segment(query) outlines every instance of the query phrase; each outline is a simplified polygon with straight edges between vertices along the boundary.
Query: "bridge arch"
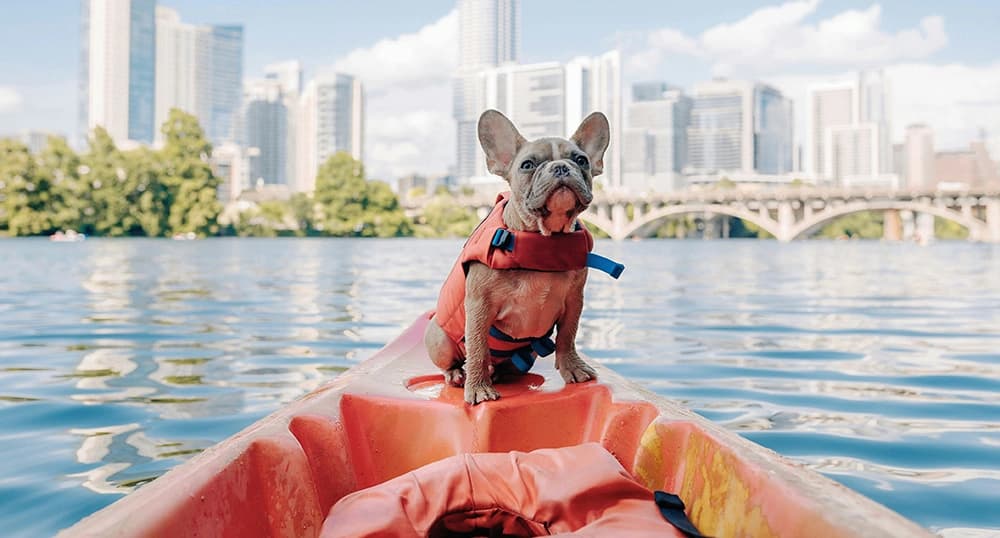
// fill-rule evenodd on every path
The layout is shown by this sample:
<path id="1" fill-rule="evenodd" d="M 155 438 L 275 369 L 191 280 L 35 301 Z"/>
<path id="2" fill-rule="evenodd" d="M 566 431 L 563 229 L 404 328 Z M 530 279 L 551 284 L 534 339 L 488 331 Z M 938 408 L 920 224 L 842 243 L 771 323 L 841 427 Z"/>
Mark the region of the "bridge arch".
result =
<path id="1" fill-rule="evenodd" d="M 694 213 L 714 213 L 739 218 L 752 223 L 776 237 L 781 237 L 778 223 L 771 218 L 765 217 L 758 213 L 742 207 L 719 204 L 679 204 L 659 207 L 630 222 L 621 230 L 619 239 L 623 239 L 632 235 L 645 226 L 656 221 L 672 216 Z"/>
<path id="2" fill-rule="evenodd" d="M 842 205 L 828 206 L 824 209 L 794 224 L 784 240 L 788 241 L 808 236 L 821 226 L 837 218 L 851 214 L 866 211 L 893 210 L 908 210 L 921 213 L 931 214 L 937 217 L 952 221 L 968 229 L 971 239 L 985 236 L 987 229 L 986 223 L 973 217 L 952 209 L 919 202 L 903 201 L 879 200 L 877 201 L 861 201 L 849 202 Z"/>
<path id="3" fill-rule="evenodd" d="M 578 218 L 588 224 L 593 228 L 596 228 L 605 233 L 613 239 L 617 240 L 622 238 L 617 237 L 615 233 L 615 227 L 611 220 L 600 216 L 591 210 L 580 214 Z"/>

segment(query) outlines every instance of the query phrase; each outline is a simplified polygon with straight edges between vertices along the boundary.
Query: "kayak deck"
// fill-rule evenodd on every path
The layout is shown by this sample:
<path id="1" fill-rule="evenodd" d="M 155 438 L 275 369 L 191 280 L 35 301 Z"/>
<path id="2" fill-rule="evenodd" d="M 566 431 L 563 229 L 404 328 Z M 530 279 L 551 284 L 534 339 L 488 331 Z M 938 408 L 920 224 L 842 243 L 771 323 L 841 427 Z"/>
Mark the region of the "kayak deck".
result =
<path id="1" fill-rule="evenodd" d="M 424 315 L 385 348 L 321 388 L 292 403 L 63 532 L 67 536 L 317 536 L 331 507 L 346 494 L 383 482 L 443 458 L 467 452 L 525 451 L 599 442 L 647 489 L 676 492 L 688 506 L 690 519 L 707 536 L 931 536 L 927 531 L 867 498 L 712 423 L 682 407 L 633 384 L 598 364 L 599 381 L 565 386 L 550 360 L 537 361 L 534 372 L 498 386 L 502 399 L 472 407 L 464 403 L 462 389 L 447 386 L 426 355 L 422 335 L 429 318 Z"/>

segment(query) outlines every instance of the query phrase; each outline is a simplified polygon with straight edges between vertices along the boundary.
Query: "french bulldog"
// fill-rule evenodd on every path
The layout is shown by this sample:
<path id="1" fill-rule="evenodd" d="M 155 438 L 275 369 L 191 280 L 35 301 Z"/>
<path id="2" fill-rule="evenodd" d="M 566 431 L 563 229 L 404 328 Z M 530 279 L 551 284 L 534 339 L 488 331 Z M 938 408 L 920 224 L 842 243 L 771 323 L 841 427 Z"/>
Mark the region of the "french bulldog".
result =
<path id="1" fill-rule="evenodd" d="M 554 272 L 513 269 L 498 270 L 473 261 L 467 268 L 465 283 L 465 351 L 445 333 L 435 314 L 425 333 L 425 345 L 434 364 L 442 370 L 447 383 L 464 388 L 464 401 L 473 405 L 501 397 L 492 384 L 496 373 L 487 342 L 490 328 L 495 327 L 507 335 L 543 335 L 555 325 L 555 365 L 566 383 L 576 383 L 596 379 L 596 372 L 581 359 L 575 347 L 575 339 L 583 305 L 587 269 Z M 508 180 L 511 196 L 503 211 L 503 223 L 512 230 L 538 233 L 544 236 L 573 232 L 577 225 L 577 218 L 592 202 L 593 177 L 602 174 L 604 153 L 610 141 L 610 126 L 604 114 L 596 111 L 585 118 L 571 138 L 548 137 L 527 141 L 506 116 L 496 110 L 488 110 L 481 115 L 478 125 L 479 140 L 485 152 L 489 171 Z"/>

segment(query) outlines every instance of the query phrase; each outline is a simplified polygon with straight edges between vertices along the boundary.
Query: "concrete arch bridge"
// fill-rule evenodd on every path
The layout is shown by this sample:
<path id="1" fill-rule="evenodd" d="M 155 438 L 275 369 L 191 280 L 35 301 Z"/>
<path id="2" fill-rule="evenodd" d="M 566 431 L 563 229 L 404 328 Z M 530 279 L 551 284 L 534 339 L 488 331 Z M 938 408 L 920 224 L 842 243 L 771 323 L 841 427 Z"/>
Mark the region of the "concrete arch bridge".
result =
<path id="1" fill-rule="evenodd" d="M 886 238 L 899 238 L 902 223 L 901 214 L 908 212 L 931 215 L 955 222 L 969 230 L 969 240 L 1000 243 L 1000 186 L 955 191 L 921 190 L 829 189 L 794 187 L 749 191 L 730 189 L 693 190 L 666 194 L 635 194 L 604 192 L 596 193 L 594 201 L 581 218 L 591 226 L 600 229 L 616 240 L 645 237 L 653 231 L 657 223 L 669 217 L 693 214 L 702 217 L 723 215 L 740 218 L 757 226 L 784 242 L 807 237 L 836 218 L 863 211 L 885 211 Z M 493 205 L 494 196 L 471 196 L 458 198 L 459 204 L 475 208 L 483 217 Z M 426 199 L 404 200 L 404 207 L 411 216 L 419 216 Z"/>

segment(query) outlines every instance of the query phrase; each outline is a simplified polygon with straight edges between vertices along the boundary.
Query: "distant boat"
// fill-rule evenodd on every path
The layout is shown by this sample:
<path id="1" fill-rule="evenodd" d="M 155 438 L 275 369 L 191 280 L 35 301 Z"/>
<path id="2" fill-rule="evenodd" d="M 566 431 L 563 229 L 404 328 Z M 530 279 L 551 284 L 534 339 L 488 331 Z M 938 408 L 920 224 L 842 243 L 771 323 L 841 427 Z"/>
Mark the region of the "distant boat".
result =
<path id="1" fill-rule="evenodd" d="M 197 235 L 193 232 L 189 232 L 173 234 L 172 239 L 174 240 L 193 240 L 197 239 Z"/>
<path id="2" fill-rule="evenodd" d="M 85 234 L 76 232 L 75 230 L 67 230 L 65 231 L 58 231 L 49 236 L 50 241 L 63 242 L 76 242 L 83 241 L 87 238 Z"/>

